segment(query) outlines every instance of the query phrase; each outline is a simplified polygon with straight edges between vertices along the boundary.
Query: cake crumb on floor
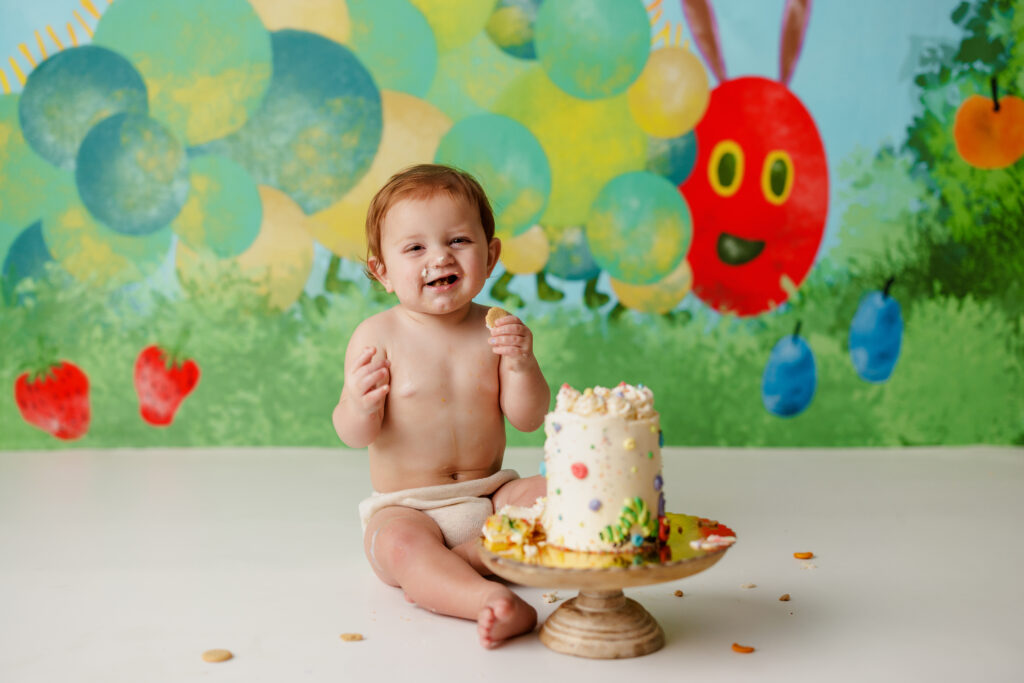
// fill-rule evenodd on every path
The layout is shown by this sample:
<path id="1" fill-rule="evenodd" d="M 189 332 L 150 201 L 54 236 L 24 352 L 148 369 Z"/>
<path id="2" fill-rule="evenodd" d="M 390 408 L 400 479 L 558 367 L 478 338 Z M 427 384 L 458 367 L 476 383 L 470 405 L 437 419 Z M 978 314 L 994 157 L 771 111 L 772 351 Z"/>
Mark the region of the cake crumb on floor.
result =
<path id="1" fill-rule="evenodd" d="M 365 637 L 359 633 L 344 633 L 339 636 L 342 641 L 349 642 L 362 641 Z"/>
<path id="2" fill-rule="evenodd" d="M 222 649 L 212 649 L 204 652 L 202 655 L 203 660 L 210 663 L 218 663 L 227 661 L 233 658 L 233 655 L 230 651 Z"/>

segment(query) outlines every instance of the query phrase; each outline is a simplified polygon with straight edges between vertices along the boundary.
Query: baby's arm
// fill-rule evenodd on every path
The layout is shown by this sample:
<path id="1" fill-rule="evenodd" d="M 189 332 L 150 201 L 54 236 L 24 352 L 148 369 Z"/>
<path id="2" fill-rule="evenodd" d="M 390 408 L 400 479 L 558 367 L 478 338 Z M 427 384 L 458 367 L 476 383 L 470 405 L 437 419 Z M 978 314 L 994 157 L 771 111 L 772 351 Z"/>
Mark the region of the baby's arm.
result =
<path id="1" fill-rule="evenodd" d="M 495 354 L 500 355 L 499 368 L 500 393 L 499 402 L 503 413 L 515 428 L 525 432 L 533 431 L 541 426 L 549 406 L 550 390 L 534 354 L 532 332 L 516 317 L 510 315 L 495 321 L 489 341 Z"/>
<path id="2" fill-rule="evenodd" d="M 346 352 L 345 365 L 345 381 L 339 402 L 333 412 L 333 423 L 338 435 L 345 444 L 353 448 L 364 448 L 376 439 L 380 431 L 384 413 L 384 407 L 390 384 L 389 362 L 385 357 L 384 351 L 371 345 L 365 323 L 357 327 L 351 338 Z"/>

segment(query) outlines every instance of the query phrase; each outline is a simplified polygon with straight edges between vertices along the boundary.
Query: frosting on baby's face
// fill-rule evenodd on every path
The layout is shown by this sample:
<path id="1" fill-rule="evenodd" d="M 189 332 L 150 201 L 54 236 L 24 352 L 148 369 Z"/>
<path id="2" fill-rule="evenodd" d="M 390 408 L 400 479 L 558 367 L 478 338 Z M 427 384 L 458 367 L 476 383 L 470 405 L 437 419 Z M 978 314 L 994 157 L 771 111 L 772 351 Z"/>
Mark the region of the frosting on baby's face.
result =
<path id="1" fill-rule="evenodd" d="M 633 386 L 624 382 L 613 388 L 597 386 L 585 389 L 582 393 L 567 384 L 563 384 L 556 396 L 555 413 L 569 413 L 582 416 L 603 415 L 619 416 L 628 419 L 646 419 L 654 416 L 653 393 L 649 388 L 642 385 Z"/>

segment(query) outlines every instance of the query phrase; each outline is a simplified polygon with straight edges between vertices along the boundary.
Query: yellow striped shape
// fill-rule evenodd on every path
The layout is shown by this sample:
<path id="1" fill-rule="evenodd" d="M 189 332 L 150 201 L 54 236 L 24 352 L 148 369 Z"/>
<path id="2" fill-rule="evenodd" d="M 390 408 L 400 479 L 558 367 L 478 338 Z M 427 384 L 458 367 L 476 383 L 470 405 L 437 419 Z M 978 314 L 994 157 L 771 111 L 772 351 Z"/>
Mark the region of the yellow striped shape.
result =
<path id="1" fill-rule="evenodd" d="M 19 48 L 22 53 L 34 69 L 37 64 L 32 54 L 28 48 L 24 43 L 19 44 Z"/>
<path id="2" fill-rule="evenodd" d="M 93 36 L 93 32 L 90 26 L 86 22 L 77 10 L 73 10 L 73 14 L 85 30 L 87 34 L 91 37 Z"/>
<path id="3" fill-rule="evenodd" d="M 10 94 L 11 91 L 9 83 L 5 73 L 1 68 L 0 71 L 0 87 L 1 85 L 5 94 Z"/>
<path id="4" fill-rule="evenodd" d="M 57 36 L 56 32 L 54 31 L 52 27 L 48 25 L 46 29 L 49 35 L 58 48 L 58 50 L 63 50 L 64 46 Z"/>
<path id="5" fill-rule="evenodd" d="M 96 9 L 91 0 L 81 0 L 81 5 L 96 19 L 100 19 L 100 13 Z"/>
<path id="6" fill-rule="evenodd" d="M 40 52 L 43 60 L 47 59 L 48 55 L 43 39 L 38 30 L 35 33 L 35 37 L 39 46 Z"/>
<path id="7" fill-rule="evenodd" d="M 76 35 L 74 31 L 73 25 L 68 21 L 67 27 L 71 42 L 73 46 L 77 47 L 78 43 Z"/>
<path id="8" fill-rule="evenodd" d="M 24 86 L 26 79 L 24 74 L 18 64 L 13 57 L 9 57 L 9 62 L 13 70 L 21 85 Z"/>

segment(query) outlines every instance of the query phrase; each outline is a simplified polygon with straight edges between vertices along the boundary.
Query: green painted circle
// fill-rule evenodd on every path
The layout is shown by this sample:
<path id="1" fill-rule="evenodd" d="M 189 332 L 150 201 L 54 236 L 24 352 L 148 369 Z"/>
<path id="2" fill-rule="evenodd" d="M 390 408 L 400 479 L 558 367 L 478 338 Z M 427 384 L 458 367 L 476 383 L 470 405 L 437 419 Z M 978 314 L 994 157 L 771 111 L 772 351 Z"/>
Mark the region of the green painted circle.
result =
<path id="1" fill-rule="evenodd" d="M 642 171 L 623 174 L 615 178 L 604 187 L 592 207 L 586 226 L 587 239 L 596 262 L 614 278 L 629 284 L 651 284 L 669 275 L 687 254 L 692 234 L 692 220 L 687 204 L 675 186 L 663 177 Z"/>
<path id="2" fill-rule="evenodd" d="M 405 0 L 347 0 L 352 33 L 348 43 L 373 76 L 379 89 L 397 91 L 423 97 L 432 83 L 437 67 L 438 53 L 433 31 L 422 13 Z"/>
<path id="3" fill-rule="evenodd" d="M 535 224 L 545 208 L 551 188 L 551 173 L 545 153 L 540 144 L 527 128 L 510 118 L 494 114 L 483 114 L 465 119 L 455 124 L 441 140 L 435 158 L 436 162 L 455 166 L 473 174 L 485 189 L 495 215 L 496 231 L 507 235 L 519 235 Z"/>
<path id="4" fill-rule="evenodd" d="M 245 169 L 229 159 L 215 155 L 206 155 L 189 160 L 190 189 L 188 198 L 178 215 L 171 224 L 172 230 L 192 249 L 198 251 L 208 250 L 220 258 L 233 257 L 245 251 L 258 236 L 262 217 L 262 206 L 257 185 Z"/>
<path id="5" fill-rule="evenodd" d="M 37 154 L 29 145 L 23 136 L 19 122 L 19 96 L 14 94 L 0 95 L 0 222 L 8 224 L 19 231 L 40 218 L 42 205 L 48 197 L 51 184 L 64 173 Z"/>
<path id="6" fill-rule="evenodd" d="M 179 139 L 192 146 L 220 138 L 240 128 L 259 106 L 270 83 L 272 72 L 271 37 L 247 0 L 132 0 L 111 4 L 104 12 L 96 28 L 93 44 L 111 48 L 127 58 L 141 74 L 149 92 L 151 115 L 169 126 Z"/>
<path id="7" fill-rule="evenodd" d="M 650 51 L 650 24 L 644 4 L 639 0 L 561 0 L 543 2 L 536 17 L 534 41 L 538 59 L 551 79 L 570 95 L 586 99 L 604 98 L 624 92 L 643 70 Z"/>

